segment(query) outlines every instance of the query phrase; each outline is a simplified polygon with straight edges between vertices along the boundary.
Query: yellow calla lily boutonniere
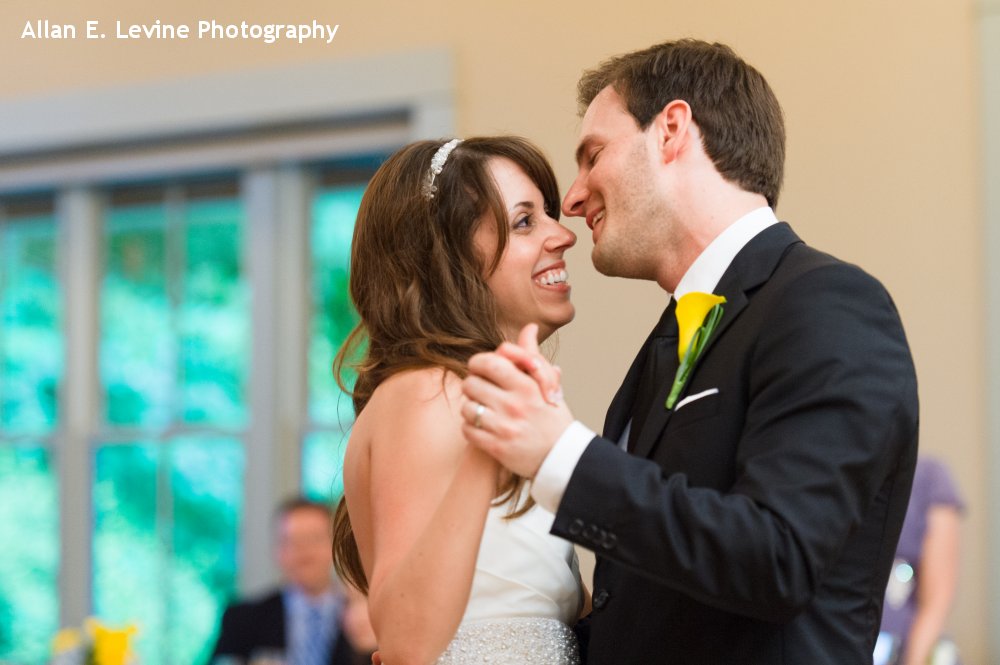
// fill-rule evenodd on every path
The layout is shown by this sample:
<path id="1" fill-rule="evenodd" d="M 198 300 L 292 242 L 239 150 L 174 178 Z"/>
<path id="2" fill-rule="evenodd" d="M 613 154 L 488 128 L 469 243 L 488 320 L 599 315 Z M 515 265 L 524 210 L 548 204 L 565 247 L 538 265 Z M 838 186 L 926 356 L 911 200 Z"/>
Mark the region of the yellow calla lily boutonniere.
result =
<path id="1" fill-rule="evenodd" d="M 686 384 L 692 369 L 722 317 L 723 311 L 722 304 L 726 302 L 725 297 L 701 292 L 689 292 L 677 301 L 676 314 L 679 330 L 678 356 L 680 363 L 672 387 L 665 404 L 667 409 L 673 408 L 680 393 Z"/>

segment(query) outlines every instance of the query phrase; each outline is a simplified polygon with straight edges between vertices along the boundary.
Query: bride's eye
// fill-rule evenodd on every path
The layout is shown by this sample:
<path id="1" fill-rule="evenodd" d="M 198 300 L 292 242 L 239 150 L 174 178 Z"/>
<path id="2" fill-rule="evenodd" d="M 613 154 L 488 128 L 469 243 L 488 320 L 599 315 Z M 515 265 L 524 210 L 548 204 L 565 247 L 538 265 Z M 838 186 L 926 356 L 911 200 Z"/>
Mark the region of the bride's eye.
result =
<path id="1" fill-rule="evenodd" d="M 530 214 L 525 214 L 515 219 L 512 225 L 513 230 L 519 230 L 530 229 L 534 225 Z"/>

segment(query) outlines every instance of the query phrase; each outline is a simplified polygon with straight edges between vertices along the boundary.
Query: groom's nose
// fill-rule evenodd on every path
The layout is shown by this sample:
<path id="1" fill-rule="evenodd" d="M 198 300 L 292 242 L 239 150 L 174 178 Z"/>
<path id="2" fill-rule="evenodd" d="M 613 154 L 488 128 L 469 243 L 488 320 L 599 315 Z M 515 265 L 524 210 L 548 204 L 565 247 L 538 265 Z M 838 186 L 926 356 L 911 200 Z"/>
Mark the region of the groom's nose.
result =
<path id="1" fill-rule="evenodd" d="M 567 192 L 563 200 L 562 207 L 563 214 L 569 217 L 584 217 L 586 213 L 584 205 L 589 193 L 583 182 L 583 175 L 578 175 Z"/>

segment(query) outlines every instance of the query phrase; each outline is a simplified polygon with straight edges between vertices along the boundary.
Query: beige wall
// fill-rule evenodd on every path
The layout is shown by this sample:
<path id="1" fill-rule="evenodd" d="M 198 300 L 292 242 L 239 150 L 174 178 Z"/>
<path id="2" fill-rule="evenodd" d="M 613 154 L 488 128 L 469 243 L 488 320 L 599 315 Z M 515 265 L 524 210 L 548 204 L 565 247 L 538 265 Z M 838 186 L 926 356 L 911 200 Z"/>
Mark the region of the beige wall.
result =
<path id="1" fill-rule="evenodd" d="M 969 663 L 988 662 L 987 446 L 985 439 L 984 313 L 978 55 L 975 0 L 849 0 L 819 4 L 797 0 L 680 2 L 676 0 L 550 3 L 520 0 L 503 3 L 392 0 L 346 3 L 312 0 L 269 2 L 229 0 L 148 3 L 125 0 L 7 0 L 0 7 L 0 99 L 195 75 L 211 71 L 233 71 L 441 45 L 451 48 L 455 59 L 459 133 L 517 132 L 537 140 L 552 156 L 563 187 L 571 181 L 575 119 L 574 84 L 580 70 L 608 55 L 670 38 L 693 36 L 729 42 L 768 76 L 787 113 L 789 144 L 786 185 L 778 211 L 808 242 L 859 264 L 885 282 L 897 301 L 911 340 L 921 384 L 923 451 L 937 453 L 950 463 L 969 502 L 960 592 L 952 624 Z M 559 361 L 565 370 L 570 401 L 589 426 L 600 427 L 606 406 L 633 353 L 658 314 L 663 295 L 650 285 L 613 281 L 596 275 L 589 263 L 589 236 L 575 221 L 581 239 L 569 262 L 579 316 L 561 335 Z M 234 42 L 34 42 L 18 39 L 24 20 L 41 18 L 59 22 L 184 22 L 213 17 L 221 21 L 295 22 L 315 19 L 341 25 L 333 45 L 262 44 Z"/>

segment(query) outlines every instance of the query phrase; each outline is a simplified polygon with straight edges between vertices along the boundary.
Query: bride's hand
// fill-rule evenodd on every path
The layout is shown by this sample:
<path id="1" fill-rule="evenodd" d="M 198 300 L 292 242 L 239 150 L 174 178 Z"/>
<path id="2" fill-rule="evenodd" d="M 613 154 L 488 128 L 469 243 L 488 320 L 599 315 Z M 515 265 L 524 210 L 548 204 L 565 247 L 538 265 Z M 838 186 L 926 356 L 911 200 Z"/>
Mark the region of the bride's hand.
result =
<path id="1" fill-rule="evenodd" d="M 562 402 L 563 396 L 561 385 L 561 372 L 560 368 L 548 362 L 541 353 L 537 340 L 538 324 L 528 324 L 520 332 L 517 344 L 505 342 L 497 349 L 497 353 L 506 358 L 521 370 L 533 378 L 538 385 L 542 395 L 546 402 L 552 405 L 557 405 Z"/>

